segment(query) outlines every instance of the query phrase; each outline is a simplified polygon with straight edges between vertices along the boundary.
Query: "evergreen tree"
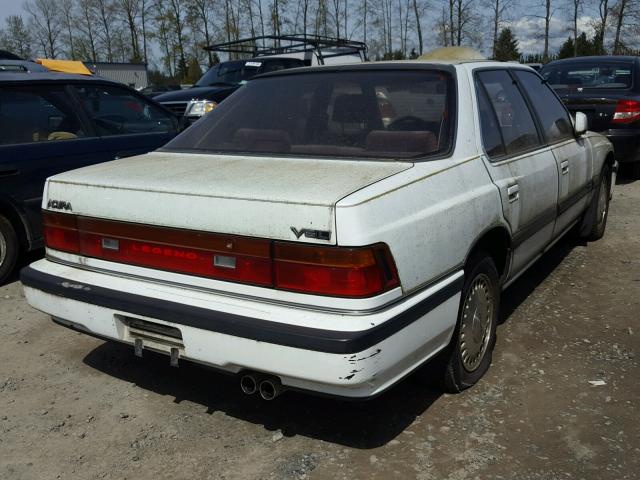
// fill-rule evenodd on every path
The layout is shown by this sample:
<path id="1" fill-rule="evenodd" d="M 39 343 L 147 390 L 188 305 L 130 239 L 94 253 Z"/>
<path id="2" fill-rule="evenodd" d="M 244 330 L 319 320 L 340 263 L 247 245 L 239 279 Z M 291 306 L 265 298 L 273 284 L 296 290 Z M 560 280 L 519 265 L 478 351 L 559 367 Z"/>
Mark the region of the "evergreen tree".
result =
<path id="1" fill-rule="evenodd" d="M 500 61 L 518 60 L 520 57 L 520 53 L 518 49 L 518 42 L 510 28 L 503 28 L 500 33 L 496 43 L 495 54 L 495 60 Z"/>
<path id="2" fill-rule="evenodd" d="M 571 58 L 574 54 L 574 43 L 572 38 L 568 37 L 566 41 L 562 44 L 559 50 L 557 55 L 558 59 Z"/>
<path id="3" fill-rule="evenodd" d="M 600 50 L 597 40 L 588 38 L 585 32 L 580 33 L 582 34 L 577 38 L 577 49 L 574 49 L 574 41 L 570 36 L 562 45 L 558 53 L 558 58 L 570 58 L 574 57 L 574 52 L 577 52 L 577 56 L 581 56 L 598 55 Z"/>

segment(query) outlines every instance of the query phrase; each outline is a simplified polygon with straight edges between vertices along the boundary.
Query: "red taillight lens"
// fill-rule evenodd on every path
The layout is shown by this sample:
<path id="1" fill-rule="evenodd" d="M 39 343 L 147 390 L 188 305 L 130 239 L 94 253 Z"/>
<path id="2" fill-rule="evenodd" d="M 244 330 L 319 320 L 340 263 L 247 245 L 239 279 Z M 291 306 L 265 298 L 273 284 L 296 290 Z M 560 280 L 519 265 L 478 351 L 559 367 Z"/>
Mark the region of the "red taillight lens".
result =
<path id="1" fill-rule="evenodd" d="M 364 297 L 376 295 L 399 285 L 396 269 L 386 245 L 376 245 L 371 247 L 357 248 L 327 247 L 323 246 L 276 243 L 274 247 L 275 284 L 276 288 L 306 293 L 347 297 Z"/>
<path id="2" fill-rule="evenodd" d="M 355 248 L 331 247 L 320 245 L 307 245 L 175 229 L 88 218 L 43 211 L 46 247 L 104 260 L 212 278 L 313 294 L 356 298 L 376 295 L 399 286 L 397 271 L 388 247 L 384 244 Z"/>
<path id="3" fill-rule="evenodd" d="M 634 122 L 640 119 L 640 101 L 634 100 L 619 100 L 616 106 L 616 109 L 611 123 L 618 124 L 626 124 Z"/>
<path id="4" fill-rule="evenodd" d="M 73 215 L 52 213 L 43 210 L 43 229 L 46 247 L 62 251 L 76 253 L 80 253 L 80 247 L 79 234 L 77 224 L 77 217 Z"/>

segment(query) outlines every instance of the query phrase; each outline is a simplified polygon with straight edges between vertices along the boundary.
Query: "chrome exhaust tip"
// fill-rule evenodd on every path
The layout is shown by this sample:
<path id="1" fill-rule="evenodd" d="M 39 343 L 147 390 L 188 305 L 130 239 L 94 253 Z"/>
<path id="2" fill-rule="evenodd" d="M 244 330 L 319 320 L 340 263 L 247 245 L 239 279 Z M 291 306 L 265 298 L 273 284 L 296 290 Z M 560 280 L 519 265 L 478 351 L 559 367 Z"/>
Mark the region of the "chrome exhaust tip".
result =
<path id="1" fill-rule="evenodd" d="M 240 378 L 240 385 L 242 392 L 248 395 L 255 394 L 258 389 L 258 384 L 256 378 L 252 375 L 248 374 L 244 375 Z"/>
<path id="2" fill-rule="evenodd" d="M 279 396 L 282 392 L 282 386 L 279 380 L 275 379 L 267 379 L 260 382 L 259 387 L 259 392 L 261 397 L 266 401 L 270 401 L 274 399 Z"/>

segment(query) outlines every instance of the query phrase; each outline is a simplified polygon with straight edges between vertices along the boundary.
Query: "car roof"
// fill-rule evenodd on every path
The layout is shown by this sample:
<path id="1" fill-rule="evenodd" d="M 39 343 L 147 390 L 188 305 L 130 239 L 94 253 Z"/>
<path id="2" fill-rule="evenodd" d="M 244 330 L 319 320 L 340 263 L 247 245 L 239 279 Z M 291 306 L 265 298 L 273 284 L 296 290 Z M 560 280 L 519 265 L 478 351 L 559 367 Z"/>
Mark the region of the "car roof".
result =
<path id="1" fill-rule="evenodd" d="M 632 62 L 637 61 L 640 57 L 634 56 L 620 56 L 604 55 L 602 56 L 591 56 L 575 57 L 555 60 L 548 63 L 543 66 L 566 63 L 578 63 L 598 61 L 607 62 Z"/>
<path id="2" fill-rule="evenodd" d="M 264 78 L 278 76 L 294 75 L 303 73 L 326 72 L 352 71 L 365 70 L 413 70 L 428 69 L 445 70 L 451 72 L 455 70 L 456 66 L 464 66 L 471 69 L 496 67 L 499 68 L 517 68 L 534 71 L 531 67 L 519 63 L 503 62 L 499 62 L 488 60 L 435 60 L 431 61 L 417 60 L 403 60 L 399 61 L 388 61 L 370 62 L 335 65 L 327 65 L 297 68 L 282 70 L 259 75 L 253 78 Z"/>
<path id="3" fill-rule="evenodd" d="M 59 82 L 63 83 L 78 82 L 93 82 L 108 83 L 116 85 L 121 85 L 116 82 L 97 76 L 90 76 L 52 72 L 46 71 L 48 72 L 20 72 L 22 73 L 4 72 L 0 73 L 0 83 L 42 83 Z"/>
<path id="4" fill-rule="evenodd" d="M 5 66 L 19 66 L 23 67 L 29 71 L 27 72 L 50 72 L 47 68 L 38 63 L 31 61 L 26 60 L 4 59 L 0 59 L 0 67 Z M 16 72 L 24 74 L 26 72 Z M 11 70 L 9 71 L 15 72 L 15 70 Z"/>

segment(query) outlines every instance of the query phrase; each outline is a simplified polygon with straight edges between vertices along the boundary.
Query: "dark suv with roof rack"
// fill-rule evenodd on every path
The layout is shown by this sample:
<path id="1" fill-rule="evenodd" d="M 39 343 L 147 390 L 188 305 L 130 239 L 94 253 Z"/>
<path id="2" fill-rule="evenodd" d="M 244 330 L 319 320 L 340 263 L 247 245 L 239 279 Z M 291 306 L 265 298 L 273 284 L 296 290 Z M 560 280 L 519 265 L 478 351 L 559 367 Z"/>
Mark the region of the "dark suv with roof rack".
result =
<path id="1" fill-rule="evenodd" d="M 54 73 L 22 72 L 0 72 L 0 285 L 10 274 L 20 253 L 42 247 L 41 204 L 45 180 L 52 175 L 94 164 L 144 153 L 157 149 L 175 136 L 179 129 L 180 120 L 168 110 L 124 85 L 95 77 Z M 72 211 L 73 203 L 61 202 L 57 206 L 63 211 Z M 4 60 L 1 62 L 21 62 L 16 60 Z"/>
<path id="2" fill-rule="evenodd" d="M 602 133 L 613 143 L 617 160 L 622 164 L 628 164 L 633 177 L 640 178 L 640 57 L 630 56 L 591 56 L 552 61 L 541 69 L 540 74 L 557 93 L 572 113 L 579 111 L 587 115 L 590 130 Z"/>
<path id="3" fill-rule="evenodd" d="M 204 47 L 208 51 L 221 52 L 250 58 L 226 61 L 213 66 L 191 88 L 159 95 L 153 98 L 178 115 L 184 115 L 191 124 L 213 109 L 221 102 L 256 75 L 287 69 L 328 64 L 360 63 L 367 60 L 365 43 L 355 41 L 314 35 L 269 35 L 242 39 Z"/>

